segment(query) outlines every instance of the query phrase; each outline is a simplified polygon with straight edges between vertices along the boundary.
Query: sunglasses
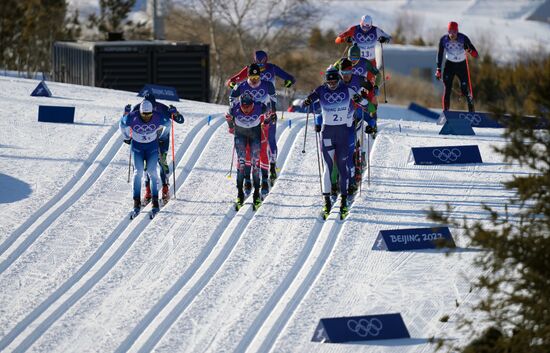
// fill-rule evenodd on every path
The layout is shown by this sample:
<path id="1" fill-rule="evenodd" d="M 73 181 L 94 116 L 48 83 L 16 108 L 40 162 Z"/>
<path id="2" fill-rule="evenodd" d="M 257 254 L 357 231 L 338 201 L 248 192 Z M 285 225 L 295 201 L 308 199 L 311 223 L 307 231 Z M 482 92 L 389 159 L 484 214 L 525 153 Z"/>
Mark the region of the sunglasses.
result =
<path id="1" fill-rule="evenodd" d="M 343 75 L 349 75 L 353 73 L 353 71 L 351 70 L 340 70 L 340 74 Z"/>
<path id="2" fill-rule="evenodd" d="M 145 113 L 141 113 L 141 116 L 146 117 L 150 117 L 154 114 L 151 112 L 147 113 L 143 112 Z"/>
<path id="3" fill-rule="evenodd" d="M 255 80 L 259 80 L 260 78 L 260 76 L 258 75 L 252 75 L 248 77 L 250 78 L 248 79 Z"/>

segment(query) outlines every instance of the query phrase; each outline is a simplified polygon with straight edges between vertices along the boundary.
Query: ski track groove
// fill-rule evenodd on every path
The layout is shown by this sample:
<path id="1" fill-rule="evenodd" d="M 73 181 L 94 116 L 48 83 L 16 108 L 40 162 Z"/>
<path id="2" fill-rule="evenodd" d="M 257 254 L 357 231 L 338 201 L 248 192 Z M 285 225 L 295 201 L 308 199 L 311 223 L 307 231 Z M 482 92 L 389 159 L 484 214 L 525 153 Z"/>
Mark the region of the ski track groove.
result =
<path id="1" fill-rule="evenodd" d="M 20 322 L 0 341 L 0 351 L 8 346 L 38 318 L 66 293 L 87 275 L 89 275 L 92 268 L 98 264 L 102 258 L 126 230 L 129 235 L 106 262 L 78 289 L 56 309 L 41 323 L 15 348 L 14 352 L 22 352 L 28 350 L 33 343 L 44 334 L 49 327 L 56 321 L 93 287 L 101 279 L 110 271 L 131 246 L 141 233 L 151 221 L 148 216 L 148 212 L 142 212 L 137 218 L 131 221 L 125 215 L 106 240 L 86 262 L 81 268 Z M 187 163 L 194 165 L 199 158 L 212 135 L 207 133 L 210 127 L 217 128 L 224 123 L 224 119 L 212 120 L 211 125 L 205 125 L 208 119 L 204 118 L 191 129 L 178 149 L 177 157 L 179 166 L 184 155 L 200 133 L 205 130 L 192 152 Z M 192 167 L 184 168 L 177 179 L 180 187 L 185 181 Z M 150 209 L 150 204 L 144 211 Z"/>
<path id="2" fill-rule="evenodd" d="M 218 232 L 214 232 L 208 244 L 197 258 L 199 260 L 194 262 L 162 298 L 144 317 L 125 340 L 118 347 L 115 352 L 125 352 L 131 349 L 134 344 L 153 322 L 185 286 L 197 276 L 198 269 L 206 263 L 217 242 L 223 238 L 228 238 L 219 252 L 205 271 L 160 323 L 150 330 L 154 330 L 137 351 L 142 352 L 150 352 L 178 318 L 202 291 L 227 259 L 239 240 L 242 233 L 253 218 L 255 214 L 250 203 L 246 203 L 234 217 L 226 218 L 228 222 L 223 222 L 216 228 L 224 231 L 219 237 L 215 236 Z M 285 123 L 285 130 L 281 133 L 278 144 L 282 143 L 283 134 L 287 133 L 283 145 L 279 150 L 278 159 L 284 161 L 281 168 L 281 174 L 287 161 L 291 148 L 296 141 L 305 123 L 305 119 L 301 119 L 292 129 L 288 129 Z M 231 212 L 235 212 L 232 205 Z"/>
<path id="3" fill-rule="evenodd" d="M 122 145 L 122 141 L 117 141 L 119 137 L 115 134 L 118 130 L 118 125 L 114 123 L 102 138 L 83 164 L 66 184 L 59 190 L 57 194 L 36 211 L 22 224 L 16 229 L 12 233 L 0 246 L 0 257 L 17 241 L 19 237 L 36 224 L 34 231 L 0 264 L 0 274 L 4 272 L 39 236 L 52 223 L 69 207 L 74 203 L 93 185 L 96 176 L 100 174 L 114 157 Z M 106 156 L 99 160 L 101 153 L 107 149 L 109 143 L 113 143 Z M 80 183 L 88 173 L 91 173 L 84 182 Z M 47 215 L 45 220 L 38 224 L 45 214 Z M 96 169 L 92 173 L 91 169 L 97 165 Z"/>
<path id="4" fill-rule="evenodd" d="M 274 343 L 284 327 L 321 272 L 331 254 L 333 249 L 345 223 L 345 220 L 339 220 L 340 215 L 339 211 L 334 210 L 338 207 L 333 207 L 329 216 L 325 221 L 318 220 L 309 234 L 308 239 L 298 258 L 292 268 L 264 306 L 254 321 L 240 341 L 235 351 L 238 352 L 244 352 L 248 350 L 254 350 L 258 352 L 266 352 L 270 351 Z M 291 288 L 293 283 L 298 276 L 301 269 L 305 268 L 311 260 L 314 262 L 292 297 L 285 306 L 282 312 L 270 329 L 265 338 L 258 349 L 250 348 L 262 328 L 284 296 Z M 322 239 L 318 247 L 322 247 L 317 256 L 312 256 L 319 239 Z M 348 218 L 353 210 L 353 205 L 352 205 Z M 374 150 L 374 146 L 371 147 L 371 155 Z M 337 200 L 334 205 L 338 204 Z"/>

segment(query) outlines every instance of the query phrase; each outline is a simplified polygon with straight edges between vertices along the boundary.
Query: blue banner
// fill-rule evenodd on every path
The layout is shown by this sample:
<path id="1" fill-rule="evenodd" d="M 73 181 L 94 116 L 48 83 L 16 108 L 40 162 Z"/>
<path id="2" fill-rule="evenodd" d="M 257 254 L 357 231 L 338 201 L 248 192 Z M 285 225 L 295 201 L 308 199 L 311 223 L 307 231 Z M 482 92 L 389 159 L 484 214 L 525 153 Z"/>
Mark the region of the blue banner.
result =
<path id="1" fill-rule="evenodd" d="M 384 340 L 391 339 L 411 338 L 400 314 L 398 313 L 388 314 L 331 318 L 321 318 L 312 338 L 312 342 L 333 343 L 339 343 L 357 341 Z"/>
<path id="2" fill-rule="evenodd" d="M 74 119 L 75 107 L 53 106 L 44 106 L 40 105 L 38 113 L 38 121 L 41 122 L 67 123 L 74 123 Z"/>
<path id="3" fill-rule="evenodd" d="M 408 108 L 408 109 L 417 113 L 425 116 L 432 119 L 436 120 L 439 118 L 440 114 L 434 112 L 429 109 L 422 106 L 413 102 L 411 102 Z"/>
<path id="4" fill-rule="evenodd" d="M 440 247 L 454 247 L 456 246 L 448 227 L 440 227 L 436 228 L 422 228 L 410 229 L 388 230 L 381 230 L 378 235 L 373 245 L 372 250 L 403 251 L 407 250 L 428 249 L 432 249 Z"/>
<path id="5" fill-rule="evenodd" d="M 476 135 L 472 128 L 469 121 L 464 119 L 460 119 L 446 118 L 445 124 L 442 128 L 439 133 L 441 135 Z"/>
<path id="6" fill-rule="evenodd" d="M 151 84 L 146 84 L 139 93 L 138 96 L 143 97 L 148 93 L 152 93 L 155 97 L 157 99 L 167 100 L 172 101 L 179 101 L 179 97 L 175 88 L 167 86 L 163 86 Z"/>
<path id="7" fill-rule="evenodd" d="M 501 128 L 504 127 L 495 120 L 491 118 L 490 114 L 486 113 L 478 112 L 456 111 L 444 111 L 443 113 L 446 119 L 460 119 L 469 121 L 472 127 L 481 128 Z"/>
<path id="8" fill-rule="evenodd" d="M 41 81 L 33 91 L 31 94 L 31 96 L 51 97 L 52 96 L 51 92 L 47 86 L 45 82 L 46 81 Z"/>
<path id="9" fill-rule="evenodd" d="M 482 161 L 479 149 L 477 145 L 465 145 L 463 146 L 452 146 L 430 147 L 412 147 L 411 149 L 416 165 L 456 164 L 475 163 L 482 163 Z"/>

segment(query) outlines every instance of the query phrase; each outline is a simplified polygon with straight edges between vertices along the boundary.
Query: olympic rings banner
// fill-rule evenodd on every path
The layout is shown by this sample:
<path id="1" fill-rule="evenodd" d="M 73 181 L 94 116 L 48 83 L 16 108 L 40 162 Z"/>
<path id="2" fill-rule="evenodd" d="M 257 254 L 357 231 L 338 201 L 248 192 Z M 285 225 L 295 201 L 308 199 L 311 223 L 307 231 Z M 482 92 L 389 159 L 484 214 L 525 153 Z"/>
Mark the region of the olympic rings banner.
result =
<path id="1" fill-rule="evenodd" d="M 444 247 L 454 247 L 456 246 L 448 227 L 439 227 L 435 228 L 422 228 L 410 229 L 388 230 L 381 230 L 378 235 L 371 250 L 403 251 L 407 250 L 428 249 L 433 249 L 439 246 Z"/>
<path id="2" fill-rule="evenodd" d="M 476 112 L 471 113 L 464 111 L 446 111 L 442 113 L 444 114 L 445 118 L 450 119 L 461 119 L 469 121 L 472 127 L 479 128 L 502 128 L 503 126 L 496 121 L 492 119 L 488 113 Z"/>
<path id="3" fill-rule="evenodd" d="M 331 343 L 339 343 L 355 341 L 363 341 L 410 338 L 410 335 L 400 314 L 398 313 L 387 314 L 349 317 L 327 318 L 321 318 L 312 338 L 312 342 Z"/>
<path id="4" fill-rule="evenodd" d="M 416 165 L 426 165 L 449 164 L 483 163 L 482 161 L 479 149 L 477 145 L 466 145 L 462 146 L 452 146 L 430 147 L 412 147 L 411 149 Z"/>
<path id="5" fill-rule="evenodd" d="M 147 93 L 151 93 L 156 97 L 154 98 L 158 99 L 173 101 L 180 101 L 178 96 L 177 91 L 174 87 L 163 86 L 151 84 L 146 84 L 141 90 L 138 94 L 139 97 L 144 97 Z"/>
<path id="6" fill-rule="evenodd" d="M 38 121 L 41 122 L 66 123 L 74 123 L 75 107 L 57 106 L 46 106 L 40 105 L 38 112 Z"/>

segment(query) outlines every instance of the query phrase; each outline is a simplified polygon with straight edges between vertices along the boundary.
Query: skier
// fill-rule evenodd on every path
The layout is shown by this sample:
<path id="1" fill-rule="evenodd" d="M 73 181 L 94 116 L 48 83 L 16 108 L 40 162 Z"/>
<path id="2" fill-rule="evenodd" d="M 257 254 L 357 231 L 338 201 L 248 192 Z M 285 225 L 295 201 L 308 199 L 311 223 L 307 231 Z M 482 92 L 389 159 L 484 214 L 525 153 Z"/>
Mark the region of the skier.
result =
<path id="1" fill-rule="evenodd" d="M 260 166 L 262 175 L 262 199 L 266 196 L 269 191 L 269 170 L 270 164 L 267 151 L 268 144 L 268 140 L 271 135 L 271 126 L 275 126 L 277 118 L 275 113 L 276 109 L 276 103 L 275 88 L 271 82 L 260 80 L 260 67 L 256 64 L 251 64 L 248 69 L 248 79 L 240 83 L 231 91 L 229 100 L 231 106 L 235 103 L 237 98 L 245 92 L 251 94 L 255 101 L 261 102 L 267 106 L 273 118 L 270 119 L 270 123 L 263 126 L 261 132 Z M 247 192 L 251 190 L 250 173 L 250 166 L 247 166 L 245 173 L 245 186 Z M 246 161 L 250 161 L 249 157 Z"/>
<path id="2" fill-rule="evenodd" d="M 479 56 L 477 51 L 467 36 L 459 32 L 457 22 L 451 21 L 448 25 L 448 33 L 441 37 L 437 57 L 436 78 L 440 81 L 442 76 L 441 71 L 442 62 L 444 52 L 446 60 L 443 75 L 444 91 L 442 99 L 443 111 L 449 110 L 450 106 L 450 98 L 454 76 L 457 75 L 460 81 L 460 85 L 462 93 L 466 98 L 469 112 L 475 112 L 472 96 L 468 86 L 469 82 L 466 51 L 475 58 Z"/>
<path id="3" fill-rule="evenodd" d="M 371 62 L 372 66 L 377 67 L 375 50 L 377 41 L 381 43 L 389 43 L 391 39 L 391 36 L 378 27 L 372 25 L 372 19 L 370 15 L 364 15 L 361 19 L 360 24 L 349 27 L 347 30 L 339 34 L 335 40 L 335 43 L 339 44 L 345 42 L 357 44 L 361 51 L 361 56 Z M 374 77 L 369 74 L 367 77 L 368 80 L 372 81 Z"/>
<path id="4" fill-rule="evenodd" d="M 260 144 L 262 125 L 270 124 L 270 120 L 275 118 L 273 113 L 268 114 L 268 118 L 263 118 L 268 110 L 267 106 L 263 103 L 255 100 L 253 96 L 248 92 L 243 92 L 239 97 L 238 102 L 234 102 L 225 117 L 229 127 L 229 132 L 234 134 L 234 144 L 237 157 L 237 189 L 238 193 L 235 207 L 237 211 L 242 207 L 245 197 L 243 187 L 246 172 L 245 168 L 247 148 L 249 149 L 252 171 L 252 177 L 254 185 L 253 202 L 253 209 L 256 210 L 260 207 L 262 201 L 260 195 L 260 179 L 259 172 Z"/>
<path id="5" fill-rule="evenodd" d="M 275 64 L 268 63 L 268 56 L 266 52 L 261 50 L 259 50 L 254 53 L 254 63 L 260 67 L 260 79 L 263 81 L 270 81 L 276 88 L 276 76 L 284 80 L 284 88 L 290 88 L 295 82 L 295 78 Z M 276 164 L 278 149 L 276 139 L 276 122 L 274 121 L 269 126 L 269 132 L 268 136 L 270 153 L 269 157 L 270 165 L 270 178 L 272 185 L 277 177 Z M 233 88 L 239 83 L 247 79 L 247 67 L 244 67 L 241 71 L 227 80 L 226 85 L 231 88 Z"/>
<path id="6" fill-rule="evenodd" d="M 170 133 L 167 133 L 164 138 L 159 139 L 159 158 L 158 162 L 160 167 L 160 175 L 162 186 L 162 198 L 164 203 L 167 203 L 170 197 L 169 188 L 169 181 L 170 169 L 167 160 L 167 156 L 170 145 Z M 150 101 L 153 105 L 153 111 L 157 111 L 162 115 L 164 119 L 172 119 L 179 124 L 184 124 L 184 118 L 173 105 L 167 106 L 166 105 L 156 101 L 155 96 L 149 92 L 145 94 L 144 99 Z M 151 196 L 150 180 L 149 175 L 145 172 L 145 192 L 143 204 L 148 204 L 151 200 L 152 194 Z M 125 114 L 127 114 L 131 111 L 139 111 L 140 104 L 135 105 L 132 109 L 129 103 L 125 108 Z"/>
<path id="7" fill-rule="evenodd" d="M 133 218 L 138 215 L 141 207 L 141 181 L 144 170 L 144 163 L 147 163 L 148 168 L 147 172 L 151 180 L 152 192 L 152 209 L 150 217 L 154 217 L 159 210 L 157 165 L 159 152 L 159 138 L 165 138 L 165 134 L 170 130 L 166 127 L 166 121 L 159 112 L 154 112 L 152 102 L 145 100 L 140 103 L 139 111 L 130 112 L 122 117 L 119 123 L 119 127 L 126 143 L 130 144 L 131 148 L 134 166 L 135 167 L 133 181 L 133 193 L 134 207 L 131 216 Z"/>
<path id="8" fill-rule="evenodd" d="M 325 83 L 314 90 L 304 101 L 304 105 L 308 106 L 316 101 L 320 102 L 322 114 L 315 123 L 316 132 L 321 132 L 322 150 L 324 169 L 322 188 L 325 204 L 323 208 L 323 218 L 326 219 L 332 207 L 332 202 L 330 197 L 331 177 L 333 169 L 337 166 L 340 176 L 341 203 L 340 208 L 340 216 L 342 220 L 348 215 L 347 192 L 349 173 L 347 161 L 349 153 L 349 142 L 350 130 L 353 120 L 353 102 L 367 104 L 360 95 L 350 87 L 341 81 L 338 70 L 331 66 L 325 71 Z"/>
<path id="9" fill-rule="evenodd" d="M 365 76 L 356 75 L 352 73 L 352 63 L 349 59 L 345 58 L 338 62 L 339 71 L 343 82 L 360 94 L 366 99 L 368 103 L 367 107 L 363 107 L 356 103 L 353 103 L 353 114 L 354 120 L 350 130 L 348 166 L 350 171 L 348 190 L 348 195 L 353 195 L 357 189 L 357 183 L 361 180 L 362 170 L 362 163 L 365 159 L 366 147 L 360 142 L 364 141 L 361 121 L 364 120 L 368 126 L 376 126 L 376 106 L 373 101 L 374 97 L 372 93 L 375 89 L 371 82 L 365 80 Z M 380 79 L 379 71 L 371 67 L 377 74 L 377 83 Z M 333 190 L 335 181 L 333 178 Z"/>

